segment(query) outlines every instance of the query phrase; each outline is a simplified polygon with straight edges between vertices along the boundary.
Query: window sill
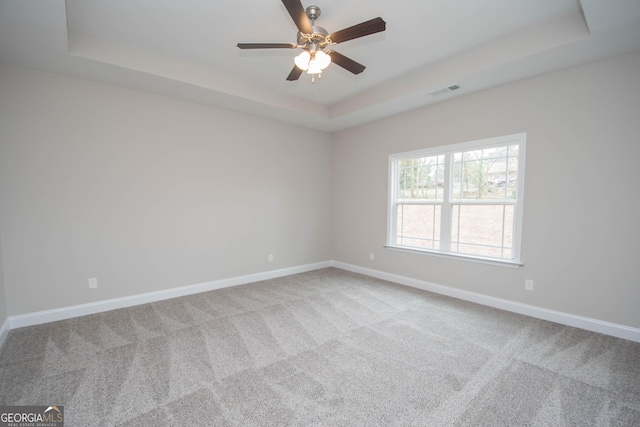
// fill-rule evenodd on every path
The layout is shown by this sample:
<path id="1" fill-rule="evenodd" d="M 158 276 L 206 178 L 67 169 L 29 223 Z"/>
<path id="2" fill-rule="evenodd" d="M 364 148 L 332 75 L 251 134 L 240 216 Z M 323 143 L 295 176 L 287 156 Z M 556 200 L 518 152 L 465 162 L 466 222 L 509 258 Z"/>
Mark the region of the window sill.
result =
<path id="1" fill-rule="evenodd" d="M 512 268 L 518 268 L 524 265 L 524 264 L 520 262 L 481 257 L 463 254 L 446 253 L 430 250 L 391 245 L 385 245 L 384 247 L 388 249 L 397 251 L 428 255 L 451 259 L 462 260 L 485 264 L 494 265 Z"/>

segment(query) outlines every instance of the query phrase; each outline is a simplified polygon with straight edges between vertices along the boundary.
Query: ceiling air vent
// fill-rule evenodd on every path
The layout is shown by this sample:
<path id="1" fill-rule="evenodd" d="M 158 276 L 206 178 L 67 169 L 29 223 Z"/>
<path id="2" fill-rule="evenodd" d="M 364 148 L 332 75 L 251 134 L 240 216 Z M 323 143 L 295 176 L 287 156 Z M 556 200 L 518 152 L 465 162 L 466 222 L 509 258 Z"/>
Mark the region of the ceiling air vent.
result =
<path id="1" fill-rule="evenodd" d="M 461 87 L 458 85 L 453 85 L 438 89 L 437 89 L 428 93 L 433 96 L 434 96 L 453 91 L 458 89 Z"/>

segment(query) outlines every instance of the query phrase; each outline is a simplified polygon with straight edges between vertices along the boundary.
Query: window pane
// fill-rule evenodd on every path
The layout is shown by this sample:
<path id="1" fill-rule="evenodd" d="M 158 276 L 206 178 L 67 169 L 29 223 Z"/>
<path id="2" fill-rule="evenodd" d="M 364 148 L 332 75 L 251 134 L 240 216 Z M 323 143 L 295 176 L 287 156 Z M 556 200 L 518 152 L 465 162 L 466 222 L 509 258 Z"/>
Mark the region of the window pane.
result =
<path id="1" fill-rule="evenodd" d="M 440 222 L 441 206 L 433 204 L 425 205 L 405 205 L 399 204 L 397 210 L 397 244 L 421 248 L 439 249 L 440 243 Z"/>
<path id="2" fill-rule="evenodd" d="M 454 181 L 452 196 L 454 200 L 515 200 L 517 195 L 518 157 L 518 145 L 514 145 L 467 151 L 454 155 L 453 177 Z"/>
<path id="3" fill-rule="evenodd" d="M 512 258 L 512 250 L 514 211 L 514 205 L 454 205 L 452 211 L 452 234 L 451 251 L 455 252 L 502 258 Z"/>
<path id="4" fill-rule="evenodd" d="M 398 200 L 443 200 L 443 194 L 442 190 L 444 177 L 444 155 L 401 160 L 398 161 Z"/>

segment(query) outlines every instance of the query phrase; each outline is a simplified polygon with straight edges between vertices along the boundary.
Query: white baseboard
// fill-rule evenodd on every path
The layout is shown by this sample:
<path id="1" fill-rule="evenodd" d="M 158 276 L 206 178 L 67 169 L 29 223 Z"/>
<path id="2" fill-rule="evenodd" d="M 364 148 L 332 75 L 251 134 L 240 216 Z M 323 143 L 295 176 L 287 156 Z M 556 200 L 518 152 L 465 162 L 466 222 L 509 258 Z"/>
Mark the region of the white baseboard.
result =
<path id="1" fill-rule="evenodd" d="M 0 347 L 1 347 L 9 333 L 10 329 L 10 320 L 8 317 L 4 322 L 0 328 Z"/>
<path id="2" fill-rule="evenodd" d="M 34 325 L 56 321 L 118 309 L 148 303 L 214 290 L 261 281 L 315 270 L 330 267 L 331 261 L 304 265 L 218 280 L 159 291 L 112 299 L 102 301 L 19 315 L 9 317 L 3 328 L 8 324 L 10 329 Z"/>
<path id="3" fill-rule="evenodd" d="M 184 296 L 301 273 L 329 267 L 333 267 L 432 292 L 524 315 L 633 341 L 640 342 L 640 329 L 520 303 L 407 277 L 336 261 L 321 262 L 208 282 L 120 298 L 14 316 L 10 316 L 0 328 L 0 347 L 11 329 L 62 320 L 122 308 Z"/>
<path id="4" fill-rule="evenodd" d="M 600 333 L 640 343 L 640 329 L 562 312 L 493 297 L 403 276 L 340 262 L 332 261 L 331 266 L 341 269 L 428 291 L 516 313 L 565 325 Z"/>

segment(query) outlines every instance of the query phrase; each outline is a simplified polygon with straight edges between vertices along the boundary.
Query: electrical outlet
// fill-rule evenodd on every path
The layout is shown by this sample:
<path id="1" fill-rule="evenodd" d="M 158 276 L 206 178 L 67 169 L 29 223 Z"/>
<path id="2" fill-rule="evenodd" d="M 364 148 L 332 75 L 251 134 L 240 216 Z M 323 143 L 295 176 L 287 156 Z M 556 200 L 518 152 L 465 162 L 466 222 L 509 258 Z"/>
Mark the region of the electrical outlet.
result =
<path id="1" fill-rule="evenodd" d="M 98 287 L 97 282 L 97 278 L 92 278 L 88 279 L 88 285 L 89 289 L 95 289 Z"/>
<path id="2" fill-rule="evenodd" d="M 526 280 L 525 281 L 525 290 L 529 291 L 533 291 L 534 289 L 534 284 L 533 280 L 528 279 Z"/>
<path id="3" fill-rule="evenodd" d="M 273 262 L 274 258 L 273 254 L 269 254 L 268 256 L 268 260 L 269 262 Z"/>
<path id="4" fill-rule="evenodd" d="M 369 255 L 369 259 L 372 260 L 374 260 L 375 257 L 373 252 L 372 251 Z"/>

